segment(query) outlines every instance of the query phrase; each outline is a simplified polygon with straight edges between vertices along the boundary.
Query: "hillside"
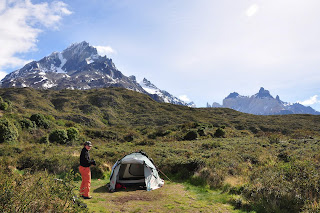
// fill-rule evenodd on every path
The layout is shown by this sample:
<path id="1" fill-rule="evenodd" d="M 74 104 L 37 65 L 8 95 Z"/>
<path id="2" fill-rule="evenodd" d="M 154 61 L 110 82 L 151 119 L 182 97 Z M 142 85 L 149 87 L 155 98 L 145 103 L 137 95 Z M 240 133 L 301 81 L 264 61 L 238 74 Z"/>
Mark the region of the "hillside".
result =
<path id="1" fill-rule="evenodd" d="M 108 204 L 116 211 L 122 211 L 113 201 L 101 202 L 108 197 L 105 193 L 110 169 L 115 162 L 126 154 L 141 150 L 147 152 L 161 171 L 168 175 L 173 182 L 173 187 L 179 187 L 176 201 L 160 204 L 153 200 L 162 210 L 179 212 L 200 210 L 209 211 L 216 208 L 232 212 L 318 212 L 320 204 L 319 172 L 320 162 L 319 152 L 320 146 L 320 120 L 318 115 L 284 115 L 262 116 L 247 114 L 224 108 L 196 108 L 156 102 L 147 95 L 121 88 L 106 88 L 87 90 L 37 90 L 29 88 L 0 89 L 0 169 L 0 206 L 8 212 L 13 212 L 17 209 L 26 209 L 32 212 L 46 212 L 50 211 L 67 212 L 79 212 L 83 210 L 73 205 L 73 197 L 78 191 L 79 183 L 78 162 L 82 143 L 89 139 L 95 145 L 90 154 L 97 162 L 97 166 L 92 168 L 94 195 L 99 196 L 87 203 L 89 211 L 108 212 Z M 134 190 L 131 201 L 125 204 L 128 212 L 145 212 L 137 207 L 141 201 L 134 198 L 145 195 Z M 158 189 L 155 193 L 164 202 L 173 192 L 170 187 Z M 190 201 L 183 198 L 185 194 L 192 195 L 188 188 L 197 187 L 196 194 Z M 182 190 L 180 183 L 190 185 Z M 122 192 L 109 197 L 123 196 Z M 150 204 L 145 204 L 151 209 Z"/>
<path id="2" fill-rule="evenodd" d="M 85 126 L 104 128 L 120 125 L 124 125 L 133 127 L 144 126 L 153 127 L 171 125 L 177 125 L 190 122 L 203 123 L 215 127 L 226 126 L 233 130 L 247 130 L 254 133 L 263 132 L 280 132 L 286 134 L 291 133 L 296 130 L 301 129 L 316 131 L 320 131 L 320 121 L 317 116 L 311 115 L 286 115 L 260 116 L 242 113 L 231 109 L 223 108 L 192 108 L 170 104 L 156 102 L 146 95 L 121 88 L 107 88 L 88 90 L 63 90 L 59 91 L 51 90 L 37 90 L 29 88 L 11 88 L 7 89 L 0 89 L 0 95 L 3 99 L 11 102 L 13 112 L 16 113 L 26 115 L 34 113 L 42 113 L 54 116 L 57 119 L 62 119 L 75 122 Z"/>

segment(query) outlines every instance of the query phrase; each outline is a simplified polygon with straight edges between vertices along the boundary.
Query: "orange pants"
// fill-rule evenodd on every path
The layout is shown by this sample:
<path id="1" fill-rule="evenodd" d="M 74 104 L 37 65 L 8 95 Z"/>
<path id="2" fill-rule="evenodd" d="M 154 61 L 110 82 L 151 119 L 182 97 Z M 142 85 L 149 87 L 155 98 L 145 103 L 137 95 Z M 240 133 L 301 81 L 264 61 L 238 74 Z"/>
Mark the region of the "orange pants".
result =
<path id="1" fill-rule="evenodd" d="M 82 178 L 82 182 L 80 188 L 80 195 L 82 196 L 89 197 L 90 188 L 91 184 L 91 174 L 90 167 L 87 167 L 79 166 L 79 170 Z"/>

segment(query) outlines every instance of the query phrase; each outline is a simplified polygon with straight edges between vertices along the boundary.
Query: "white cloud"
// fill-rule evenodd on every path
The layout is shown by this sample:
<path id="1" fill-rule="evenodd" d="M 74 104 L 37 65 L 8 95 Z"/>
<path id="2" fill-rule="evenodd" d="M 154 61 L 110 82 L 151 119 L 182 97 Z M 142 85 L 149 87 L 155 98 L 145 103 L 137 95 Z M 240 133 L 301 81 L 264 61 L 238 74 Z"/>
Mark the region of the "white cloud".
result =
<path id="1" fill-rule="evenodd" d="M 69 15 L 72 13 L 67 8 L 66 4 L 60 1 L 56 1 L 49 3 L 46 2 L 42 3 L 34 4 L 29 0 L 9 0 L 11 1 L 1 0 L 0 7 L 0 44 L 1 48 L 0 55 L 0 69 L 4 69 L 6 67 L 13 67 L 20 66 L 26 63 L 28 61 L 18 57 L 16 54 L 31 51 L 36 48 L 37 39 L 39 35 L 45 28 L 58 29 L 58 25 L 63 15 Z"/>
<path id="2" fill-rule="evenodd" d="M 320 100 L 318 100 L 318 95 L 315 95 L 311 97 L 307 100 L 303 101 L 298 101 L 299 104 L 300 102 L 300 104 L 309 106 L 317 103 L 320 103 Z"/>
<path id="3" fill-rule="evenodd" d="M 259 6 L 256 4 L 254 4 L 250 6 L 246 11 L 246 15 L 249 17 L 250 17 L 256 14 L 259 10 Z"/>
<path id="4" fill-rule="evenodd" d="M 97 50 L 99 55 L 103 56 L 111 54 L 115 52 L 110 46 L 94 46 Z"/>
<path id="5" fill-rule="evenodd" d="M 183 95 L 179 96 L 179 99 L 183 101 L 188 103 L 189 101 L 190 103 L 190 99 L 186 96 L 188 95 Z"/>

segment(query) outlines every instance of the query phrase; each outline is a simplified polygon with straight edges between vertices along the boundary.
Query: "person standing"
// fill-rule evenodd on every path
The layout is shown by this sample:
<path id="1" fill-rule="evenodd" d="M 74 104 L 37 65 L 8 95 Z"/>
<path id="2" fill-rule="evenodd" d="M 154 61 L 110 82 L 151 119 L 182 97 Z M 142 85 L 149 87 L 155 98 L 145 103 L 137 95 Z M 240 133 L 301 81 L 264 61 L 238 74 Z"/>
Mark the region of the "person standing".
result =
<path id="1" fill-rule="evenodd" d="M 82 182 L 80 188 L 80 196 L 81 196 L 85 199 L 89 199 L 93 198 L 89 195 L 90 191 L 91 179 L 91 175 L 90 166 L 92 165 L 96 165 L 96 163 L 94 160 L 90 160 L 90 157 L 89 152 L 92 147 L 92 143 L 90 141 L 86 141 L 80 155 L 80 163 L 79 170 L 82 178 Z"/>

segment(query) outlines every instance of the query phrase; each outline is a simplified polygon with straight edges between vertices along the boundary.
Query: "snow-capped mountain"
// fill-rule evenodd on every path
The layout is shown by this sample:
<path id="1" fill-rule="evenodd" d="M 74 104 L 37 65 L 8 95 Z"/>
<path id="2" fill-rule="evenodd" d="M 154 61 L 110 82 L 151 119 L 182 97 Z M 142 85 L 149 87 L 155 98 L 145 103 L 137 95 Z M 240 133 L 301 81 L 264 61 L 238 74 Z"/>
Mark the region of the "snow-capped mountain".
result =
<path id="1" fill-rule="evenodd" d="M 122 74 L 115 66 L 111 59 L 98 55 L 97 50 L 84 41 L 84 42 L 73 44 L 62 52 L 54 52 L 50 55 L 38 61 L 34 61 L 27 64 L 22 68 L 15 71 L 7 75 L 1 82 L 1 87 L 30 87 L 38 89 L 46 89 L 50 88 L 55 89 L 87 89 L 113 86 L 118 87 L 122 87 L 144 93 L 145 92 L 138 83 Z"/>
<path id="2" fill-rule="evenodd" d="M 223 100 L 223 104 L 213 103 L 212 106 L 209 104 L 206 105 L 210 107 L 220 107 L 230 108 L 241 112 L 259 115 L 265 115 L 288 114 L 312 114 L 319 115 L 320 113 L 312 108 L 296 103 L 293 104 L 281 101 L 278 95 L 274 99 L 271 95 L 269 91 L 261 87 L 258 93 L 250 97 L 241 95 L 236 92 L 231 93 Z"/>
<path id="3" fill-rule="evenodd" d="M 191 107 L 195 107 L 195 105 L 193 102 L 187 103 L 172 95 L 166 91 L 158 88 L 148 80 L 145 77 L 140 83 L 140 84 L 145 91 L 149 93 L 149 94 L 156 95 L 164 100 L 165 103 L 170 103 L 179 105 L 183 105 Z"/>
<path id="4" fill-rule="evenodd" d="M 118 70 L 112 61 L 112 59 L 99 55 L 96 48 L 83 41 L 83 42 L 73 44 L 61 52 L 54 52 L 50 55 L 38 61 L 34 61 L 27 64 L 23 67 L 7 75 L 0 83 L 2 88 L 15 87 L 31 87 L 37 89 L 78 89 L 82 90 L 87 89 L 109 87 L 121 87 L 142 93 L 147 94 L 155 100 L 159 102 L 164 102 L 183 105 L 187 105 L 167 92 L 159 89 L 160 93 L 148 92 L 137 82 L 134 76 L 127 77 Z"/>

